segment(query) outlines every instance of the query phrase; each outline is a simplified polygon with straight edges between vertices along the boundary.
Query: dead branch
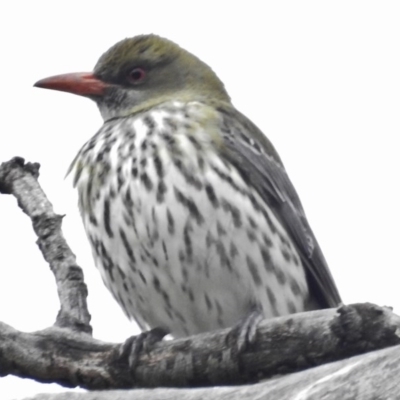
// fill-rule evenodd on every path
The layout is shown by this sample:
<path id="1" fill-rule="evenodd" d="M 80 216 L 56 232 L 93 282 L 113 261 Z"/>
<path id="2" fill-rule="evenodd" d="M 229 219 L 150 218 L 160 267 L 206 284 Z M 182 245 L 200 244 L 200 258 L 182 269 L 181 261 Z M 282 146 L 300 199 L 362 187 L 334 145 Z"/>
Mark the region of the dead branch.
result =
<path id="1" fill-rule="evenodd" d="M 54 382 L 71 387 L 78 386 L 93 390 L 100 389 L 169 386 L 174 387 L 190 387 L 244 384 L 275 376 L 303 370 L 337 360 L 346 359 L 354 355 L 400 343 L 398 332 L 400 326 L 399 317 L 389 311 L 370 304 L 361 304 L 342 307 L 337 314 L 335 310 L 323 310 L 266 320 L 259 325 L 255 343 L 243 353 L 237 354 L 236 350 L 227 346 L 227 336 L 229 329 L 193 336 L 183 339 L 159 342 L 149 353 L 142 353 L 133 375 L 129 371 L 127 360 L 120 358 L 120 344 L 111 344 L 98 341 L 86 334 L 73 332 L 69 329 L 55 327 L 32 333 L 19 332 L 4 323 L 0 323 L 0 373 L 3 377 L 8 374 L 31 378 L 44 382 Z"/>
<path id="2" fill-rule="evenodd" d="M 37 243 L 43 255 L 44 259 L 48 262 L 55 277 L 60 301 L 60 311 L 57 317 L 56 326 L 65 327 L 78 331 L 91 333 L 90 316 L 87 306 L 87 288 L 84 282 L 82 269 L 77 265 L 75 256 L 64 239 L 61 229 L 62 216 L 55 214 L 52 205 L 47 198 L 37 180 L 40 166 L 38 163 L 26 163 L 22 157 L 15 157 L 8 162 L 2 163 L 0 167 L 0 193 L 13 195 L 17 199 L 19 207 L 31 219 L 34 231 L 38 237 Z"/>
<path id="3" fill-rule="evenodd" d="M 99 391 L 84 393 L 42 394 L 26 400 L 172 400 L 192 400 L 215 399 L 244 400 L 257 399 L 280 400 L 387 400 L 391 399 L 395 400 L 400 398 L 399 380 L 400 368 L 400 345 L 392 348 L 372 352 L 359 356 L 284 376 L 258 384 L 238 386 L 190 389 L 175 389 L 161 388 L 150 390 L 143 389 Z"/>

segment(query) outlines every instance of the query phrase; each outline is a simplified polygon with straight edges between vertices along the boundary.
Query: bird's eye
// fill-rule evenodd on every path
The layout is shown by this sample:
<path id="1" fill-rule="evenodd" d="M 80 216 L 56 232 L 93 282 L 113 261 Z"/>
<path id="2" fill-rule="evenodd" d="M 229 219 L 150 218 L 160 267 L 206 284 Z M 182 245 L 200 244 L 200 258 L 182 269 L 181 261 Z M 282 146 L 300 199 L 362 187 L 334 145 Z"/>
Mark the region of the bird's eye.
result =
<path id="1" fill-rule="evenodd" d="M 128 72 L 128 78 L 129 82 L 133 84 L 137 84 L 143 81 L 146 75 L 146 72 L 141 68 L 134 68 Z"/>

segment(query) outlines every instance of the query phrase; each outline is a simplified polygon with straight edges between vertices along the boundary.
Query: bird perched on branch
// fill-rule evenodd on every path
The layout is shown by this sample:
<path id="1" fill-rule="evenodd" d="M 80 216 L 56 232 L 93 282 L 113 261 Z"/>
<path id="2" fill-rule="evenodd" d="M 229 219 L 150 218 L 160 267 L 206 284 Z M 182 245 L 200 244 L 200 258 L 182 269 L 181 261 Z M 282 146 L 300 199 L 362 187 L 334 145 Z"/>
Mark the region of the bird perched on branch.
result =
<path id="1" fill-rule="evenodd" d="M 129 318 L 135 319 L 142 329 L 159 327 L 178 337 L 235 325 L 256 310 L 266 318 L 315 309 L 337 306 L 340 302 L 339 294 L 319 246 L 311 230 L 296 192 L 273 145 L 251 121 L 235 109 L 222 82 L 209 66 L 171 41 L 154 35 L 144 35 L 122 40 L 101 56 L 93 72 L 61 75 L 44 79 L 36 83 L 37 87 L 64 91 L 90 98 L 97 103 L 105 124 L 80 150 L 71 167 L 79 196 L 79 206 L 96 264 L 106 285 Z"/>

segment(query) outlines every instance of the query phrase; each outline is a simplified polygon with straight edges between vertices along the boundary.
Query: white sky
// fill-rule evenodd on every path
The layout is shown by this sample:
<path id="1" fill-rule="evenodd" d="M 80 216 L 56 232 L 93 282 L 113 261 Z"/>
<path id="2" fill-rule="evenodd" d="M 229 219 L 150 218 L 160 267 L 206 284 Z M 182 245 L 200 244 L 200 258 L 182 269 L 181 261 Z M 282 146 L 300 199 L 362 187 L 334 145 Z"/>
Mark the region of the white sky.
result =
<path id="1" fill-rule="evenodd" d="M 399 176 L 400 88 L 400 1 L 235 1 L 124 1 L 90 2 L 68 0 L 63 2 L 37 1 L 0 2 L 1 95 L 0 162 L 17 155 L 42 164 L 40 181 L 57 213 L 65 214 L 64 233 L 84 271 L 89 290 L 89 303 L 95 338 L 118 342 L 137 332 L 136 327 L 128 322 L 103 285 L 91 259 L 91 253 L 78 215 L 76 194 L 64 177 L 70 162 L 84 142 L 94 134 L 102 123 L 95 104 L 83 98 L 67 94 L 36 89 L 31 86 L 39 79 L 59 73 L 91 70 L 100 55 L 120 39 L 144 33 L 156 33 L 175 41 L 211 65 L 224 82 L 237 108 L 253 120 L 275 144 L 299 193 L 311 224 L 324 252 L 345 302 L 369 302 L 393 306 L 400 312 L 399 282 L 400 266 L 399 246 L 400 206 Z M 38 330 L 53 324 L 59 307 L 53 276 L 37 248 L 29 219 L 18 209 L 15 198 L 0 195 L 0 320 L 24 331 Z M 0 377 L 0 398 L 6 400 L 58 389 L 55 385 L 42 385 L 31 381 Z"/>

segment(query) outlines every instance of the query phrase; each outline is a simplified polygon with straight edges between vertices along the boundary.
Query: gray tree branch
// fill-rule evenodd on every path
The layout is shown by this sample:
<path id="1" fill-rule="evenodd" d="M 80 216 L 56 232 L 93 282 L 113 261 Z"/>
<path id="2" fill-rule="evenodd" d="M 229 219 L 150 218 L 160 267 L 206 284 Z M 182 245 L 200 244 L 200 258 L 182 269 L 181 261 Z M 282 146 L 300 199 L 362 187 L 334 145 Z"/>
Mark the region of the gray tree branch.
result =
<path id="1" fill-rule="evenodd" d="M 38 238 L 37 243 L 43 255 L 44 259 L 48 262 L 55 277 L 60 301 L 60 311 L 57 317 L 56 325 L 91 334 L 90 317 L 87 306 L 87 288 L 84 282 L 82 269 L 77 265 L 75 256 L 66 242 L 61 230 L 62 216 L 55 214 L 52 205 L 47 198 L 38 182 L 40 164 L 36 163 L 25 163 L 24 158 L 16 157 L 0 165 L 0 193 L 13 195 L 17 199 L 19 207 L 28 215 L 32 222 L 33 228 Z"/>
<path id="2" fill-rule="evenodd" d="M 193 400 L 216 399 L 243 400 L 263 399 L 274 400 L 394 400 L 400 399 L 400 345 L 392 348 L 371 352 L 366 354 L 288 375 L 257 384 L 238 386 L 189 389 L 176 389 L 160 388 L 152 390 L 137 389 L 133 390 L 121 390 L 99 391 L 84 393 L 42 394 L 26 400 L 172 400 Z"/>
<path id="3" fill-rule="evenodd" d="M 19 332 L 4 323 L 0 324 L 0 372 L 2 376 L 9 374 L 31 378 L 44 382 L 53 382 L 72 387 L 78 386 L 93 390 L 100 389 L 167 386 L 172 387 L 190 387 L 244 384 L 275 376 L 307 369 L 337 360 L 346 359 L 354 355 L 400 343 L 399 333 L 400 319 L 389 310 L 369 304 L 359 304 L 340 308 L 338 314 L 335 309 L 315 311 L 262 321 L 258 327 L 255 343 L 243 353 L 237 354 L 236 347 L 227 346 L 228 329 L 208 333 L 177 340 L 160 342 L 149 352 L 142 352 L 133 376 L 129 371 L 128 362 L 120 357 L 120 344 L 111 344 L 98 341 L 86 334 L 75 332 L 69 329 L 54 327 L 34 333 Z"/>

